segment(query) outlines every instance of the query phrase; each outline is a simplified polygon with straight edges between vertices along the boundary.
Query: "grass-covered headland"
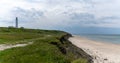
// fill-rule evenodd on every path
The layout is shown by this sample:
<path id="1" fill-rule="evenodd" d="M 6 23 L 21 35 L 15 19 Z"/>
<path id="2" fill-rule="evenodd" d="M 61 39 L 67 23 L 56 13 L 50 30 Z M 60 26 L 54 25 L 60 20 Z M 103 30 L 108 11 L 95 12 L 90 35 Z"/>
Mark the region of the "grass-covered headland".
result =
<path id="1" fill-rule="evenodd" d="M 9 49 L 3 50 L 5 51 L 0 51 L 0 63 L 91 63 L 92 61 L 91 62 L 91 57 L 88 55 L 82 50 L 78 48 L 73 45 L 67 40 L 71 35 L 67 33 L 62 31 L 50 30 L 42 30 L 34 29 L 30 29 L 18 28 L 20 29 L 14 28 L 0 28 L 0 44 L 15 44 L 24 43 L 33 42 L 32 44 L 22 47 L 17 47 Z"/>

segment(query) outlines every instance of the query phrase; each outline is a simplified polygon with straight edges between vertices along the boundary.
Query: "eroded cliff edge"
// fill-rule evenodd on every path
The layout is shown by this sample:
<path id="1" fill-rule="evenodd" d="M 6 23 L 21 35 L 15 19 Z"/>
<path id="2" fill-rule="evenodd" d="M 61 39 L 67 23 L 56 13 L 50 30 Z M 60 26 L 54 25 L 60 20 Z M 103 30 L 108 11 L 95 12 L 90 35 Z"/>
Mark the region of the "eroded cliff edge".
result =
<path id="1" fill-rule="evenodd" d="M 68 39 L 71 37 L 72 37 L 72 35 L 67 33 L 67 34 L 61 37 L 60 39 L 61 45 L 59 46 L 59 50 L 60 49 L 62 53 L 67 55 L 68 53 L 72 53 L 74 57 L 74 59 L 77 59 L 82 58 L 86 59 L 88 63 L 93 63 L 92 58 L 92 57 L 85 52 L 80 48 L 79 48 L 71 43 Z"/>

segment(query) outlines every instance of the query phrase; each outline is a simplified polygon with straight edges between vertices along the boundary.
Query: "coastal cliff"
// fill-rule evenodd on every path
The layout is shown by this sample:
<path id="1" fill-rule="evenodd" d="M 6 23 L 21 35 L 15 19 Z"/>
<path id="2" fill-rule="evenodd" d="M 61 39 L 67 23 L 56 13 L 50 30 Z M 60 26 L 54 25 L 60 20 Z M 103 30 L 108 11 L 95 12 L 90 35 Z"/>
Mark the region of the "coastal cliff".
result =
<path id="1" fill-rule="evenodd" d="M 1 59 L 0 63 L 92 63 L 92 57 L 90 56 L 81 49 L 75 46 L 68 40 L 70 36 L 71 38 L 72 36 L 72 35 L 68 33 L 62 31 L 52 30 L 45 30 L 33 29 L 29 29 L 13 28 L 0 28 L 0 36 L 1 34 L 0 39 L 1 39 L 0 42 L 1 46 L 3 44 L 7 45 L 6 44 L 12 45 L 19 44 L 28 44 L 28 45 L 27 45 L 23 47 L 16 47 L 8 49 L 6 49 L 0 52 L 0 59 Z M 27 43 L 29 43 L 32 42 L 32 44 L 29 44 Z"/>
<path id="2" fill-rule="evenodd" d="M 79 48 L 74 45 L 68 40 L 70 36 L 71 38 L 72 36 L 72 35 L 67 33 L 67 34 L 62 36 L 60 39 L 61 44 L 58 45 L 57 43 L 57 45 L 59 49 L 60 49 L 62 53 L 68 55 L 66 54 L 72 53 L 75 60 L 76 59 L 83 58 L 87 59 L 87 63 L 93 63 L 92 58 L 92 57 L 85 52 L 80 48 Z"/>

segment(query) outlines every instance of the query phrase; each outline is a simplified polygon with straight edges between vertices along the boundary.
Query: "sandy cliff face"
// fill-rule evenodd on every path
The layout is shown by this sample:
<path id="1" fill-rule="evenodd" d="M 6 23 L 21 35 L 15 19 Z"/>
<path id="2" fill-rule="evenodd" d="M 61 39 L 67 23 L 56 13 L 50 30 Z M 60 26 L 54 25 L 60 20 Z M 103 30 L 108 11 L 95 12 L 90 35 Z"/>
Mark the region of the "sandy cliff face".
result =
<path id="1" fill-rule="evenodd" d="M 93 63 L 92 59 L 94 59 L 92 57 L 85 52 L 80 48 L 79 48 L 74 45 L 68 40 L 70 36 L 71 37 L 73 36 L 71 34 L 67 34 L 63 36 L 62 37 L 60 40 L 63 45 L 65 45 L 63 49 L 64 50 L 60 50 L 66 53 L 67 54 L 69 52 L 73 53 L 76 59 L 81 58 L 86 58 L 88 61 L 88 63 Z"/>

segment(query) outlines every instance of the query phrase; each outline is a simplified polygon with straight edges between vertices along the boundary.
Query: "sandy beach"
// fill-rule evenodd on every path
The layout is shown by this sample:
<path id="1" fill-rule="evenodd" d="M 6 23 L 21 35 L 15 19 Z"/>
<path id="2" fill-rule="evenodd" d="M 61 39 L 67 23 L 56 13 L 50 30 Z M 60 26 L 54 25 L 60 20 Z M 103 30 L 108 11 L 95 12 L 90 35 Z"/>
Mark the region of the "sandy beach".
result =
<path id="1" fill-rule="evenodd" d="M 120 44 L 115 44 L 103 42 L 95 41 L 84 38 L 78 36 L 74 36 L 70 38 L 69 37 L 69 41 L 73 42 L 71 43 L 82 49 L 87 53 L 93 57 L 93 59 L 94 63 L 120 63 Z"/>

